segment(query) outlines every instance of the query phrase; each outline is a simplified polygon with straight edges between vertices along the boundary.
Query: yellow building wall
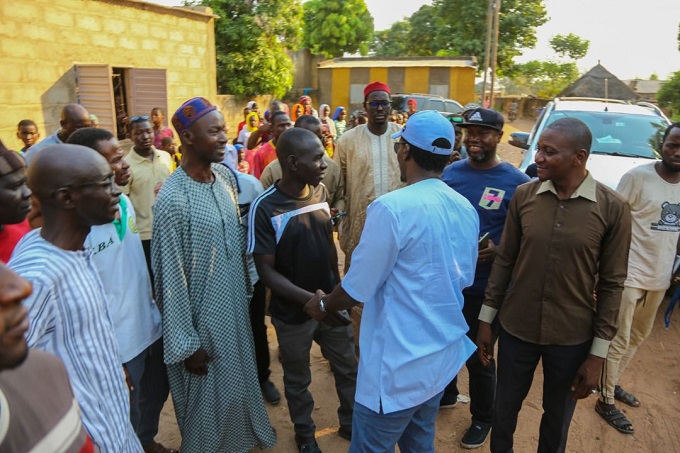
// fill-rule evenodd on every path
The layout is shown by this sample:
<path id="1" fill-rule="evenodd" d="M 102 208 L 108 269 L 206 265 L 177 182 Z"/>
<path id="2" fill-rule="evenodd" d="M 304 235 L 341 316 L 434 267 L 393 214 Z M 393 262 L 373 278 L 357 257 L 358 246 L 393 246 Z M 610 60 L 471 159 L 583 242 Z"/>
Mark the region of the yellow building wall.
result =
<path id="1" fill-rule="evenodd" d="M 331 106 L 332 110 L 339 106 L 344 106 L 348 108 L 350 101 L 350 68 L 336 68 L 332 70 L 332 93 L 331 97 L 332 101 Z"/>
<path id="2" fill-rule="evenodd" d="M 66 0 L 1 0 L 0 6 L 0 138 L 9 148 L 17 148 L 22 144 L 15 136 L 17 122 L 25 118 L 32 119 L 37 123 L 43 138 L 53 133 L 59 126 L 59 113 L 64 104 L 76 101 L 76 86 L 74 64 L 107 64 L 114 67 L 151 68 L 166 68 L 169 117 L 183 101 L 194 96 L 203 96 L 216 101 L 216 73 L 214 19 L 189 13 L 164 11 L 156 7 L 130 1 Z"/>
<path id="3" fill-rule="evenodd" d="M 371 67 L 370 70 L 370 83 L 377 81 L 384 82 L 382 83 L 387 83 L 388 77 L 388 72 L 389 68 L 385 67 Z"/>
<path id="4" fill-rule="evenodd" d="M 405 67 L 405 84 L 404 93 L 429 93 L 429 67 Z"/>
<path id="5" fill-rule="evenodd" d="M 450 71 L 449 94 L 449 98 L 457 101 L 463 106 L 476 100 L 475 93 L 475 72 L 474 68 L 462 67 L 452 67 Z"/>

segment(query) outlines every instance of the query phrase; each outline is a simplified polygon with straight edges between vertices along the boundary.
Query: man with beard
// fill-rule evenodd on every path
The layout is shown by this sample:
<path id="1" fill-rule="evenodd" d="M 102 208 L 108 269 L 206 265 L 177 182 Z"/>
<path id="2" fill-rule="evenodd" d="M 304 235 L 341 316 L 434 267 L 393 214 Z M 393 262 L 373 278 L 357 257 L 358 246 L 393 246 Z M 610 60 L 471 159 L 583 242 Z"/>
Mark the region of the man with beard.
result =
<path id="1" fill-rule="evenodd" d="M 236 180 L 229 169 L 220 163 L 224 159 L 227 137 L 224 116 L 206 98 L 191 98 L 180 106 L 171 119 L 182 143 L 183 155 L 180 167 L 170 176 L 159 193 L 154 209 L 152 256 L 157 301 L 162 313 L 164 353 L 176 416 L 182 438 L 181 452 L 186 453 L 232 451 L 246 452 L 257 445 L 267 448 L 274 445 L 276 436 L 269 422 L 258 379 L 249 311 L 252 288 L 247 271 L 246 248 L 246 232 L 240 221 Z"/>
<path id="2" fill-rule="evenodd" d="M 530 389 L 539 359 L 543 368 L 543 410 L 537 452 L 565 452 L 571 419 L 578 399 L 589 397 L 599 381 L 611 339 L 615 336 L 631 236 L 631 219 L 628 207 L 615 192 L 595 180 L 586 168 L 593 136 L 586 124 L 575 118 L 562 118 L 548 125 L 539 137 L 536 158 L 539 179 L 518 187 L 511 201 L 500 245 L 497 249 L 480 314 L 477 341 L 479 358 L 483 366 L 488 366 L 494 355 L 492 324 L 497 314 L 500 322 L 496 394 L 490 448 L 493 453 L 511 452 L 519 411 Z"/>
<path id="3" fill-rule="evenodd" d="M 337 141 L 334 159 L 340 166 L 345 189 L 345 206 L 347 214 L 340 226 L 339 233 L 340 245 L 345 254 L 345 271 L 349 268 L 352 254 L 360 239 L 366 217 L 366 209 L 371 202 L 378 197 L 402 186 L 399 175 L 399 165 L 392 147 L 393 143 L 390 137 L 401 129 L 399 125 L 388 121 L 392 103 L 389 86 L 381 82 L 374 82 L 364 87 L 364 107 L 368 115 L 368 124 L 357 126 L 348 131 Z"/>
<path id="4" fill-rule="evenodd" d="M 31 285 L 0 262 L 0 349 L 0 400 L 2 404 L 0 412 L 0 425 L 5 427 L 0 434 L 0 452 L 24 452 L 42 450 L 58 453 L 94 453 L 94 447 L 83 426 L 66 370 L 60 360 L 48 353 L 34 349 L 29 351 L 24 335 L 28 328 L 28 312 L 21 302 L 31 294 Z"/>
<path id="5" fill-rule="evenodd" d="M 129 183 L 121 188 L 122 192 L 129 197 L 134 207 L 137 218 L 136 224 L 140 235 L 151 280 L 153 283 L 153 275 L 150 262 L 150 251 L 152 234 L 153 208 L 158 190 L 173 170 L 173 164 L 172 159 L 166 151 L 159 150 L 153 145 L 154 137 L 154 130 L 148 116 L 133 116 L 129 124 L 131 137 L 134 143 L 132 150 L 126 156 L 126 160 L 129 165 L 130 175 Z"/>
<path id="6" fill-rule="evenodd" d="M 327 296 L 322 287 L 304 308 L 315 320 L 323 320 L 336 310 L 349 308 L 359 302 L 365 303 L 361 338 L 361 354 L 354 412 L 351 453 L 394 451 L 395 442 L 402 452 L 434 452 L 435 418 L 444 388 L 476 348 L 464 334 L 468 329 L 462 313 L 463 301 L 462 289 L 472 284 L 477 253 L 477 233 L 479 226 L 476 212 L 470 203 L 440 180 L 454 143 L 454 132 L 449 122 L 437 112 L 431 110 L 414 113 L 400 133 L 392 135 L 400 169 L 400 177 L 408 186 L 377 198 L 369 207 L 364 231 L 345 279 Z"/>
<path id="7" fill-rule="evenodd" d="M 82 421 L 98 449 L 103 452 L 141 452 L 142 448 L 130 422 L 129 395 L 119 357 L 114 329 L 108 313 L 106 296 L 88 250 L 84 250 L 84 243 L 93 226 L 112 222 L 118 212 L 119 192 L 108 162 L 92 149 L 76 145 L 64 144 L 49 146 L 35 158 L 28 172 L 28 184 L 42 207 L 43 227 L 29 232 L 17 246 L 9 264 L 12 269 L 31 283 L 34 291 L 25 301 L 29 314 L 30 325 L 26 338 L 30 347 L 53 353 L 64 362 L 82 412 Z"/>
<path id="8" fill-rule="evenodd" d="M 314 401 L 308 388 L 311 381 L 310 350 L 313 342 L 319 343 L 323 355 L 329 362 L 335 378 L 336 390 L 340 403 L 338 411 L 340 426 L 338 433 L 342 438 L 351 439 L 357 363 L 354 348 L 352 327 L 331 317 L 327 323 L 311 319 L 303 310 L 304 304 L 313 297 L 317 288 L 329 293 L 340 280 L 327 191 L 322 182 L 326 167 L 323 144 L 313 132 L 302 128 L 294 128 L 282 134 L 277 145 L 277 152 L 283 176 L 253 202 L 249 226 L 248 251 L 253 254 L 259 276 L 272 293 L 270 308 L 272 323 L 276 330 L 284 375 L 284 388 L 291 419 L 294 425 L 297 447 L 301 453 L 316 453 L 320 451 L 315 440 L 315 425 L 312 419 Z"/>
<path id="9" fill-rule="evenodd" d="M 60 129 L 48 136 L 40 142 L 30 147 L 24 156 L 28 166 L 37 155 L 43 149 L 48 146 L 56 144 L 62 144 L 66 142 L 72 133 L 81 128 L 90 127 L 91 123 L 89 112 L 82 106 L 78 104 L 69 104 L 63 107 L 60 116 Z"/>
<path id="10" fill-rule="evenodd" d="M 129 376 L 131 408 L 130 415 L 132 424 L 145 451 L 152 453 L 172 452 L 154 441 L 158 428 L 160 414 L 169 392 L 165 366 L 163 362 L 160 313 L 153 299 L 150 278 L 147 271 L 143 248 L 136 225 L 135 211 L 128 197 L 121 193 L 116 220 L 111 223 L 93 226 L 85 242 L 85 248 L 93 252 L 93 260 L 108 298 L 108 309 L 117 337 L 120 361 Z M 129 167 L 123 157 L 123 152 L 116 138 L 107 129 L 85 128 L 77 131 L 69 137 L 68 143 L 85 146 L 95 150 L 106 159 L 114 173 L 115 182 L 120 187 L 125 186 L 130 178 Z"/>
<path id="11" fill-rule="evenodd" d="M 484 293 L 495 254 L 496 246 L 500 241 L 511 199 L 518 185 L 529 181 L 529 177 L 507 162 L 501 162 L 497 157 L 496 150 L 503 134 L 504 121 L 501 114 L 493 110 L 479 108 L 474 110 L 460 126 L 465 132 L 464 142 L 468 153 L 468 158 L 450 165 L 443 171 L 442 180 L 466 198 L 475 207 L 480 219 L 479 238 L 487 237 L 480 243 L 474 284 L 463 291 L 465 302 L 463 312 L 470 329 L 466 335 L 475 342 L 479 323 L 478 318 L 484 298 Z M 469 374 L 470 408 L 472 423 L 461 440 L 463 448 L 477 448 L 483 444 L 491 428 L 496 384 L 495 361 L 485 366 L 480 363 L 478 355 L 474 353 L 466 363 Z M 457 380 L 455 378 L 447 388 L 440 403 L 441 408 L 452 407 L 456 404 L 458 395 Z"/>
<path id="12" fill-rule="evenodd" d="M 680 123 L 673 123 L 665 132 L 660 150 L 662 160 L 637 167 L 624 174 L 616 190 L 627 201 L 632 217 L 632 235 L 628 265 L 628 272 L 622 296 L 618 320 L 620 325 L 608 351 L 600 398 L 595 407 L 597 413 L 603 417 L 612 427 L 625 434 L 634 434 L 633 425 L 615 405 L 616 400 L 633 407 L 639 407 L 641 403 L 636 397 L 618 385 L 620 377 L 640 345 L 651 332 L 658 309 L 670 284 L 672 270 L 680 234 L 680 222 L 678 218 L 680 211 Z"/>
<path id="13" fill-rule="evenodd" d="M 338 233 L 340 246 L 345 254 L 344 269 L 346 273 L 351 263 L 352 254 L 358 243 L 362 233 L 368 206 L 374 199 L 402 186 L 400 179 L 399 165 L 396 155 L 392 150 L 393 144 L 391 136 L 402 127 L 387 120 L 392 106 L 390 88 L 382 82 L 373 82 L 364 88 L 364 107 L 367 113 L 367 124 L 361 124 L 348 131 L 337 141 L 334 159 L 340 166 L 345 192 L 344 204 L 347 215 L 339 225 Z M 354 323 L 355 344 L 359 344 L 358 339 L 360 331 L 362 305 L 358 304 L 353 310 L 352 315 Z"/>

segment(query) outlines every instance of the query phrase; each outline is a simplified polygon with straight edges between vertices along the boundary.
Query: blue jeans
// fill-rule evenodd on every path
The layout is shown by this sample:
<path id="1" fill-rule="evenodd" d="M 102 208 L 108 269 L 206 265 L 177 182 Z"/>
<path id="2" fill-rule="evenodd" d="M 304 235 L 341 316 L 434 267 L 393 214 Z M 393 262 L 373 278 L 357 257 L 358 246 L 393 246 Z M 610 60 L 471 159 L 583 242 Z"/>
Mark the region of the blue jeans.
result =
<path id="1" fill-rule="evenodd" d="M 131 394 L 130 415 L 131 423 L 142 445 L 146 445 L 152 443 L 158 431 L 159 420 L 162 409 L 168 397 L 169 389 L 166 367 L 163 361 L 163 342 L 161 338 L 130 361 L 124 364 L 128 372 L 133 388 Z"/>
<path id="2" fill-rule="evenodd" d="M 387 414 L 382 413 L 382 408 L 379 414 L 356 402 L 354 407 L 352 439 L 348 453 L 373 453 L 394 452 L 394 446 L 398 443 L 401 453 L 434 453 L 435 421 L 439 407 L 439 402 L 442 396 L 443 391 L 431 399 L 415 407 Z"/>

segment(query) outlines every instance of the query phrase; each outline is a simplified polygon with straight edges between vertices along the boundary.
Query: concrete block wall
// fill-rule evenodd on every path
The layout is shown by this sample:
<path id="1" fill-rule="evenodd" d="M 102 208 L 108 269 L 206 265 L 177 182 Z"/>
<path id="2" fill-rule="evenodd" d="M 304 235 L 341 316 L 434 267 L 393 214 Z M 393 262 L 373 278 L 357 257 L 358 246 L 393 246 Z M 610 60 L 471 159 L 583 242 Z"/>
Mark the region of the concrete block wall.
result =
<path id="1" fill-rule="evenodd" d="M 59 127 L 59 112 L 64 104 L 76 101 L 75 64 L 107 64 L 113 67 L 142 68 L 164 68 L 167 72 L 168 111 L 172 112 L 185 100 L 194 96 L 203 96 L 216 101 L 216 75 L 214 19 L 211 15 L 199 14 L 179 9 L 170 9 L 133 0 L 1 0 L 0 5 L 0 115 L 0 138 L 9 148 L 19 148 L 21 143 L 15 136 L 17 122 L 25 118 L 33 119 L 38 124 L 42 138 L 52 133 Z"/>

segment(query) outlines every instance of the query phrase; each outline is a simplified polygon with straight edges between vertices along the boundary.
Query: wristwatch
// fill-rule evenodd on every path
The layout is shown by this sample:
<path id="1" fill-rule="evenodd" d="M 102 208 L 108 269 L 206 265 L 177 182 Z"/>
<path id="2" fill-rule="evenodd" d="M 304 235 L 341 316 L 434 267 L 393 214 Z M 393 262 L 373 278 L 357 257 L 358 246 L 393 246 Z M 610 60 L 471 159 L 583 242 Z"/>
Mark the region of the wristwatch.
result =
<path id="1" fill-rule="evenodd" d="M 326 313 L 327 311 L 323 299 L 320 299 L 319 302 L 319 308 L 321 312 Z"/>

